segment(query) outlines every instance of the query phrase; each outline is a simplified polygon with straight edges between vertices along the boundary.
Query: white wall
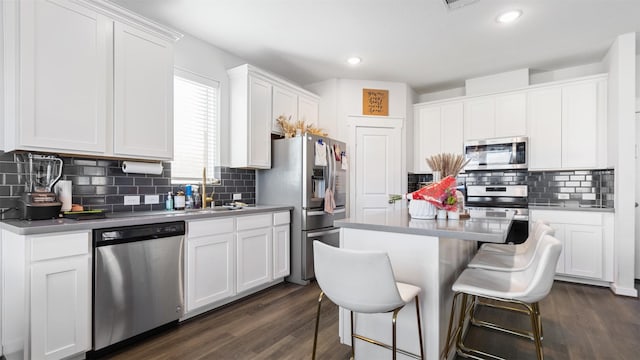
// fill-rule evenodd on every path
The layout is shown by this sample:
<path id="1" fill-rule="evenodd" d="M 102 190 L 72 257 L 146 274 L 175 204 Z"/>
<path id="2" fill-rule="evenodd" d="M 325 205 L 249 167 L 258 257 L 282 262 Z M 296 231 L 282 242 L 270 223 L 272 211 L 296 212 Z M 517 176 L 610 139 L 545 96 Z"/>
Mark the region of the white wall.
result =
<path id="1" fill-rule="evenodd" d="M 640 112 L 640 55 L 637 55 L 636 58 L 636 112 Z M 636 34 L 636 36 L 640 36 L 640 34 Z M 636 49 L 636 51 L 640 51 L 640 49 Z"/>
<path id="2" fill-rule="evenodd" d="M 603 61 L 609 75 L 608 82 L 608 143 L 616 147 L 615 166 L 615 239 L 614 282 L 611 287 L 616 294 L 638 297 L 637 291 L 634 286 L 635 268 L 635 173 L 635 146 L 636 142 L 635 105 L 636 60 L 635 45 L 635 33 L 619 35 L 609 50 Z"/>
<path id="3" fill-rule="evenodd" d="M 220 139 L 221 165 L 225 166 L 229 166 L 230 127 L 229 126 L 229 110 L 230 106 L 229 97 L 229 79 L 226 70 L 233 67 L 246 63 L 243 59 L 237 57 L 207 43 L 191 36 L 185 35 L 182 39 L 177 42 L 175 46 L 174 63 L 175 66 L 215 80 L 220 82 L 220 112 L 221 120 Z M 179 124 L 176 124 L 176 128 L 179 129 Z"/>

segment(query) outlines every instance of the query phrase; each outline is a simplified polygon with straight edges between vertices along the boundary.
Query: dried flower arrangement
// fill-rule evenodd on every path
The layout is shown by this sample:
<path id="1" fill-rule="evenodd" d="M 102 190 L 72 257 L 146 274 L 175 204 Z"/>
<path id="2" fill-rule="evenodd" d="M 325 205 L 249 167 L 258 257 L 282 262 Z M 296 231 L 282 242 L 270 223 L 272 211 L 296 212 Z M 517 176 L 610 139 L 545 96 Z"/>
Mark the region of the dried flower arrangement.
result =
<path id="1" fill-rule="evenodd" d="M 437 154 L 430 157 L 426 158 L 426 162 L 433 171 L 439 171 L 442 177 L 451 176 L 456 177 L 463 167 L 468 163 L 470 159 L 465 159 L 464 156 L 459 154 L 441 153 L 442 154 Z"/>
<path id="2" fill-rule="evenodd" d="M 304 120 L 299 120 L 291 123 L 291 115 L 288 119 L 285 115 L 280 115 L 276 120 L 282 129 L 284 134 L 286 138 L 294 137 L 297 134 L 309 133 L 314 135 L 327 136 L 328 134 L 321 129 L 316 127 L 312 125 L 307 125 Z"/>

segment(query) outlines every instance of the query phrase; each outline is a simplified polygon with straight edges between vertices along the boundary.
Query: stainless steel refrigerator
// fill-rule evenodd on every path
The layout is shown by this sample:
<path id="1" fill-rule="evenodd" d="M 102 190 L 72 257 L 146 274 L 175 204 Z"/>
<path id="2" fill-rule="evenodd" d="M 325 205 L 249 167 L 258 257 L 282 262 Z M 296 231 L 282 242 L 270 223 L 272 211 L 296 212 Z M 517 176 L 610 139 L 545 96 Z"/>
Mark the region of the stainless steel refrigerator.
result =
<path id="1" fill-rule="evenodd" d="M 313 257 L 313 241 L 318 240 L 334 246 L 339 246 L 339 229 L 333 226 L 334 220 L 345 218 L 347 179 L 346 160 L 345 156 L 346 148 L 344 143 L 320 136 L 306 134 L 298 137 L 272 140 L 272 169 L 256 171 L 257 204 L 261 204 L 293 206 L 291 229 L 291 272 L 286 281 L 306 285 L 309 280 L 314 278 Z M 325 212 L 326 189 L 332 189 L 336 206 L 332 214 Z M 322 156 L 326 161 L 326 165 L 322 160 Z"/>

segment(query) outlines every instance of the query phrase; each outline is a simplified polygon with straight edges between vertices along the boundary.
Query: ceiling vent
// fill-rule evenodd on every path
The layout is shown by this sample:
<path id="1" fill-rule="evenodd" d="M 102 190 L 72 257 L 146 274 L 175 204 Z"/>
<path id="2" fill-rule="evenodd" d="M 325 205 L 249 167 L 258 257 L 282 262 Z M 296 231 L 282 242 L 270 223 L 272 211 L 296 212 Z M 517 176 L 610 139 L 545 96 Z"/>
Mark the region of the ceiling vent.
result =
<path id="1" fill-rule="evenodd" d="M 448 10 L 453 10 L 469 5 L 478 1 L 479 0 L 443 0 L 443 1 Z"/>

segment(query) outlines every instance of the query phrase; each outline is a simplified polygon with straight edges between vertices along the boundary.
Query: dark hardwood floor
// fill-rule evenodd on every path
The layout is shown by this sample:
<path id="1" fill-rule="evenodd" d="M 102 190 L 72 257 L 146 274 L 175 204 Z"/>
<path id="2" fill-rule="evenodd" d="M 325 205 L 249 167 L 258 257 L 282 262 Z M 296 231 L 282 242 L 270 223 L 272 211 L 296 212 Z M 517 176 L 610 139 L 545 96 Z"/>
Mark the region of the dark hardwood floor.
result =
<path id="1" fill-rule="evenodd" d="M 315 313 L 319 289 L 315 283 L 307 287 L 285 283 L 273 287 L 241 301 L 182 323 L 177 327 L 113 354 L 108 358 L 115 359 L 310 359 L 315 321 Z M 612 295 L 610 289 L 556 281 L 549 296 L 540 303 L 544 333 L 543 347 L 546 359 L 640 359 L 640 303 L 638 299 Z M 486 329 L 473 327 L 469 332 L 466 343 L 510 359 L 536 359 L 533 342 Z M 337 306 L 324 301 L 319 342 L 318 359 L 349 359 L 350 348 L 339 343 L 337 325 L 338 319 Z M 505 322 L 514 326 L 528 326 L 526 317 L 487 309 L 479 311 L 479 317 Z"/>

